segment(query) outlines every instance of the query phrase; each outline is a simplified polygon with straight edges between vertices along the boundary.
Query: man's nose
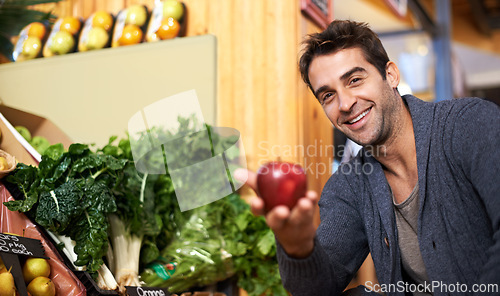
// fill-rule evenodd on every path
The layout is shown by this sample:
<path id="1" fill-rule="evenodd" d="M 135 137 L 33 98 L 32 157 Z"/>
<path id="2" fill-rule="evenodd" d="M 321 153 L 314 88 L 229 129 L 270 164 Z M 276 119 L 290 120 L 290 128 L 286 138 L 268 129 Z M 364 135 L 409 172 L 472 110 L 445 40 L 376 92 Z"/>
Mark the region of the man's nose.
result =
<path id="1" fill-rule="evenodd" d="M 356 97 L 349 92 L 347 91 L 343 91 L 345 92 L 338 93 L 339 99 L 339 111 L 344 112 L 349 112 L 357 101 Z"/>

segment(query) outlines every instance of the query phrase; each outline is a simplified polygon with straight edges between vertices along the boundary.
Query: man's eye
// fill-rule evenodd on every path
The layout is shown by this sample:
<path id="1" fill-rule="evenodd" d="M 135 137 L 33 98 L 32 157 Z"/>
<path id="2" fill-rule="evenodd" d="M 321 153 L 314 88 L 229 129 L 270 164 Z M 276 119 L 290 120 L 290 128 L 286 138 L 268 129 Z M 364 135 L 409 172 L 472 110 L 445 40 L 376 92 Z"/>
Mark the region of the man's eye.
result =
<path id="1" fill-rule="evenodd" d="M 328 103 L 332 101 L 334 96 L 333 97 L 333 93 L 326 93 L 323 97 L 321 101 L 322 106 L 323 105 Z"/>
<path id="2" fill-rule="evenodd" d="M 350 82 L 349 84 L 351 85 L 356 83 L 362 80 L 360 79 L 362 78 L 353 78 Z"/>

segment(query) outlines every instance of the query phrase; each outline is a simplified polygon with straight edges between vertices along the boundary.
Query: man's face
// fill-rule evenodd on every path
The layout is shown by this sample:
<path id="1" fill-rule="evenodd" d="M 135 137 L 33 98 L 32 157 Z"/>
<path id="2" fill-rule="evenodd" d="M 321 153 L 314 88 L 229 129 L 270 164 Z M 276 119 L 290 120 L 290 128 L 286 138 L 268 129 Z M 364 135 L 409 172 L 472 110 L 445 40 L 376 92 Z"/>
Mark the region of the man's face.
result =
<path id="1" fill-rule="evenodd" d="M 334 125 L 338 129 L 355 142 L 363 146 L 380 144 L 386 141 L 389 137 L 397 119 L 396 112 L 402 101 L 394 90 L 399 82 L 399 73 L 394 63 L 389 63 L 386 70 L 387 77 L 386 81 L 373 65 L 367 62 L 360 48 L 351 48 L 338 51 L 330 54 L 318 56 L 313 59 L 309 68 L 309 77 L 313 92 L 321 104 L 327 116 Z"/>

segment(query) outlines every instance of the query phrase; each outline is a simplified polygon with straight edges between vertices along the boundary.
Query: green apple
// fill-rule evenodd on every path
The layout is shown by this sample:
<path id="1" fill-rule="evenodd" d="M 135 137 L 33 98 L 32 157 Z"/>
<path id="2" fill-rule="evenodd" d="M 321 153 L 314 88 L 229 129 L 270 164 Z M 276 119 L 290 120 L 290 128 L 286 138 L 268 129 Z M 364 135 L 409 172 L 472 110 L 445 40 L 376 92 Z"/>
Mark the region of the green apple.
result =
<path id="1" fill-rule="evenodd" d="M 19 126 L 15 126 L 16 131 L 27 141 L 30 142 L 32 138 L 30 131 L 25 127 L 23 126 L 17 125 Z"/>
<path id="2" fill-rule="evenodd" d="M 181 19 L 184 14 L 184 8 L 182 4 L 182 3 L 176 0 L 165 0 L 163 4 L 163 18 L 166 19 L 170 17 L 174 18 L 178 21 Z"/>
<path id="3" fill-rule="evenodd" d="M 87 40 L 87 49 L 90 50 L 96 49 L 100 49 L 106 46 L 107 42 L 108 42 L 109 36 L 107 32 L 104 28 L 100 27 L 95 27 L 91 29 L 90 29 L 88 33 Z"/>
<path id="4" fill-rule="evenodd" d="M 136 25 L 140 27 L 144 25 L 146 21 L 147 17 L 147 13 L 146 8 L 142 5 L 137 5 L 139 4 L 135 5 L 131 5 L 131 6 L 127 8 L 127 13 L 125 21 L 125 24 L 129 24 Z"/>
<path id="5" fill-rule="evenodd" d="M 74 48 L 75 42 L 74 38 L 73 37 L 69 32 L 65 31 L 59 31 L 54 34 L 54 35 L 51 40 L 51 43 L 49 47 L 52 52 L 52 53 L 60 55 L 65 54 L 69 52 Z"/>
<path id="6" fill-rule="evenodd" d="M 40 38 L 32 36 L 30 36 L 23 42 L 22 51 L 22 55 L 27 59 L 32 59 L 37 57 L 41 50 L 42 46 L 42 44 Z"/>
<path id="7" fill-rule="evenodd" d="M 49 141 L 44 137 L 40 136 L 34 136 L 31 141 L 30 143 L 32 147 L 36 149 L 35 150 L 41 154 L 43 154 L 45 151 L 50 145 Z"/>

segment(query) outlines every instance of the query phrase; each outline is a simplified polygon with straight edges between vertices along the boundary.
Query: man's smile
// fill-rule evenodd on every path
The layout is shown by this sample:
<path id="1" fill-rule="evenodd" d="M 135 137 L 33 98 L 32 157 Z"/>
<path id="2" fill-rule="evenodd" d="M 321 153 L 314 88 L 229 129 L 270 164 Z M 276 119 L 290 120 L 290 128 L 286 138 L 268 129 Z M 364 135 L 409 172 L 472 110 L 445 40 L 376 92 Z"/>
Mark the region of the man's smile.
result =
<path id="1" fill-rule="evenodd" d="M 351 126 L 357 123 L 366 117 L 366 115 L 368 115 L 372 108 L 372 106 L 364 111 L 356 115 L 349 118 L 342 123 L 345 125 L 349 125 Z"/>

